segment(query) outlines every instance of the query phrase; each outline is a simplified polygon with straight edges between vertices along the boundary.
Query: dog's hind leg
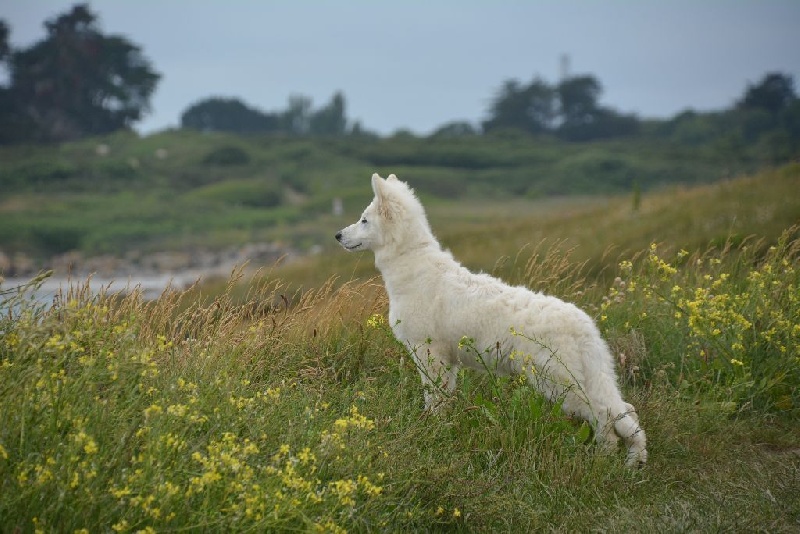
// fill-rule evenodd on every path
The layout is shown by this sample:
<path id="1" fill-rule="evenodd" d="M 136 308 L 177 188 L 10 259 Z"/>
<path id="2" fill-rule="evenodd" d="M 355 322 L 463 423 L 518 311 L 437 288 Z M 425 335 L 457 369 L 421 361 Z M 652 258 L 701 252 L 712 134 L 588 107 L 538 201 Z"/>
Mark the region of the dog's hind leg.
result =
<path id="1" fill-rule="evenodd" d="M 610 410 L 606 409 L 602 409 L 593 414 L 596 424 L 594 429 L 595 437 L 595 441 L 602 451 L 606 453 L 611 453 L 617 450 L 619 442 L 619 438 L 615 431 L 615 427 L 610 414 Z"/>
<path id="2" fill-rule="evenodd" d="M 605 454 L 610 454 L 617 450 L 619 443 L 619 437 L 616 432 L 611 410 L 598 401 L 591 403 L 584 395 L 576 393 L 576 388 L 572 388 L 565 392 L 562 406 L 565 413 L 578 417 L 586 421 L 592 428 L 595 441 L 600 451 Z"/>
<path id="3" fill-rule="evenodd" d="M 638 416 L 635 411 L 634 407 L 628 403 L 622 402 L 622 408 L 615 413 L 612 412 L 613 419 L 612 420 L 616 433 L 622 438 L 628 448 L 626 463 L 627 467 L 639 467 L 644 465 L 647 461 L 646 436 L 644 431 L 639 424 Z"/>

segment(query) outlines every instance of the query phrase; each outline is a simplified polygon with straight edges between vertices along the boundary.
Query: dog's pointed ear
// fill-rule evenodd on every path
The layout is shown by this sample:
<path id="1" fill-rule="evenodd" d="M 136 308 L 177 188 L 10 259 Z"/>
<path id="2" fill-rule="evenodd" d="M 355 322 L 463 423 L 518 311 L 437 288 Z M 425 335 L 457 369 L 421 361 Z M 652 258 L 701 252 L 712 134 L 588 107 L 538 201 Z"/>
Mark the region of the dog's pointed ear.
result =
<path id="1" fill-rule="evenodd" d="M 398 181 L 398 180 L 395 174 L 391 174 L 387 177 L 387 181 Z"/>
<path id="2" fill-rule="evenodd" d="M 394 216 L 397 209 L 396 203 L 387 192 L 387 181 L 375 173 L 372 177 L 372 186 L 375 196 L 375 201 L 378 212 L 381 216 L 390 221 Z"/>
<path id="3" fill-rule="evenodd" d="M 372 188 L 376 198 L 380 198 L 382 195 L 382 187 L 385 180 L 376 173 L 373 173 L 371 180 Z"/>
<path id="4" fill-rule="evenodd" d="M 376 173 L 372 175 L 372 190 L 377 198 L 378 194 L 379 192 L 380 194 L 381 187 L 383 180 L 377 172 Z"/>

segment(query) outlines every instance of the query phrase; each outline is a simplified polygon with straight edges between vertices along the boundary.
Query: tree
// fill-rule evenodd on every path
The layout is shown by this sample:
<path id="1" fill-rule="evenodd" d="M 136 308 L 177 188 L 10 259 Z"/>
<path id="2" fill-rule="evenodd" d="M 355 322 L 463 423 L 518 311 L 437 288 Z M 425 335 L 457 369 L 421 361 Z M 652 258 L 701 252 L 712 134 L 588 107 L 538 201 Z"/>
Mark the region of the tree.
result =
<path id="1" fill-rule="evenodd" d="M 181 127 L 204 131 L 223 131 L 242 134 L 257 133 L 280 133 L 296 135 L 343 135 L 347 133 L 347 120 L 345 114 L 345 99 L 342 93 L 336 92 L 327 106 L 313 112 L 311 99 L 301 95 L 291 95 L 286 110 L 273 112 L 264 112 L 249 106 L 238 99 L 213 97 L 202 100 L 192 105 L 184 111 L 181 117 Z"/>
<path id="2" fill-rule="evenodd" d="M 556 133 L 563 139 L 574 141 L 588 141 L 596 139 L 625 136 L 635 134 L 639 128 L 639 120 L 633 115 L 622 114 L 610 108 L 601 106 L 597 103 L 603 90 L 600 82 L 593 76 L 588 75 L 564 79 L 556 88 L 559 101 L 559 114 L 561 121 Z"/>
<path id="3" fill-rule="evenodd" d="M 30 120 L 22 114 L 10 87 L 0 86 L 0 144 L 7 144 L 33 137 L 34 126 Z M 10 29 L 5 21 L 0 20 L 0 63 L 8 67 L 12 50 L 9 41 Z"/>
<path id="4" fill-rule="evenodd" d="M 479 133 L 471 123 L 464 121 L 453 121 L 444 124 L 436 129 L 431 135 L 431 137 L 446 138 L 454 138 L 471 137 L 475 136 Z"/>
<path id="5" fill-rule="evenodd" d="M 565 140 L 582 141 L 635 134 L 639 129 L 640 123 L 638 117 L 619 113 L 612 109 L 600 106 L 597 101 L 603 89 L 598 80 L 590 75 L 565 79 L 555 87 L 536 77 L 527 87 L 514 80 L 507 80 L 492 102 L 489 119 L 482 124 L 485 132 L 506 128 L 515 129 L 535 134 L 554 133 Z"/>
<path id="6" fill-rule="evenodd" d="M 265 133 L 281 131 L 282 121 L 278 115 L 265 113 L 248 106 L 240 100 L 233 98 L 228 99 L 216 97 L 212 97 L 200 101 L 192 105 L 181 114 L 181 127 L 204 131 L 220 131 L 244 134 L 251 133 Z"/>
<path id="7" fill-rule="evenodd" d="M 365 128 L 360 121 L 356 120 L 352 125 L 349 131 L 347 134 L 353 137 L 367 138 L 374 139 L 380 136 L 378 134 Z"/>
<path id="8" fill-rule="evenodd" d="M 504 128 L 513 128 L 535 134 L 544 133 L 550 130 L 555 115 L 554 108 L 554 91 L 546 82 L 536 78 L 527 87 L 514 80 L 507 80 L 494 99 L 490 108 L 490 118 L 483 123 L 484 132 Z"/>
<path id="9" fill-rule="evenodd" d="M 283 130 L 294 135 L 304 135 L 309 132 L 310 112 L 312 104 L 312 100 L 308 97 L 298 94 L 289 96 L 288 108 L 281 116 L 282 126 Z"/>
<path id="10" fill-rule="evenodd" d="M 573 128 L 591 123 L 595 119 L 598 109 L 597 101 L 602 91 L 602 87 L 597 79 L 592 76 L 580 76 L 563 80 L 556 88 L 560 106 L 559 112 L 562 122 L 562 126 Z"/>
<path id="11" fill-rule="evenodd" d="M 768 73 L 758 85 L 749 85 L 742 99 L 738 104 L 739 109 L 763 109 L 775 115 L 787 109 L 797 98 L 794 89 L 794 82 L 792 76 L 780 73 Z"/>
<path id="12" fill-rule="evenodd" d="M 346 132 L 347 122 L 345 111 L 346 106 L 344 97 L 341 92 L 337 92 L 333 96 L 329 104 L 315 112 L 309 117 L 309 130 L 311 134 L 331 136 L 332 135 L 342 135 Z"/>
<path id="13" fill-rule="evenodd" d="M 4 62 L 7 58 L 11 52 L 9 41 L 10 32 L 10 28 L 4 20 L 0 19 L 0 62 Z"/>
<path id="14" fill-rule="evenodd" d="M 545 82 L 537 78 L 532 81 L 525 90 L 525 98 L 527 102 L 527 106 L 525 110 L 528 123 L 528 131 L 532 133 L 545 133 L 551 129 L 555 116 L 554 100 L 555 94 L 552 88 Z"/>
<path id="15" fill-rule="evenodd" d="M 45 22 L 47 36 L 27 49 L 10 52 L 10 95 L 19 114 L 32 122 L 35 128 L 34 136 L 40 140 L 67 140 L 89 135 L 106 133 L 131 126 L 149 111 L 149 100 L 160 78 L 143 55 L 140 48 L 121 36 L 102 34 L 98 26 L 97 18 L 85 4 L 78 4 L 67 13 Z"/>
<path id="16" fill-rule="evenodd" d="M 758 84 L 748 86 L 743 95 L 734 108 L 723 114 L 727 130 L 737 130 L 747 143 L 759 143 L 764 152 L 771 153 L 776 161 L 780 159 L 779 155 L 791 153 L 791 147 L 800 136 L 796 135 L 800 126 L 795 111 L 799 102 L 794 89 L 793 76 L 776 72 L 766 74 Z"/>

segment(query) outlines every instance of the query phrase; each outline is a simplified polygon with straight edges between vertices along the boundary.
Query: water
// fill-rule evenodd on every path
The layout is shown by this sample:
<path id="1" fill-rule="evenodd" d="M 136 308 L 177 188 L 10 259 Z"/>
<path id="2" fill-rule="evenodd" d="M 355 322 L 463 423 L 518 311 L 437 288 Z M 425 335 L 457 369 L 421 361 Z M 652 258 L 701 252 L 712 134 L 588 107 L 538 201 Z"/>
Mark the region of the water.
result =
<path id="1" fill-rule="evenodd" d="M 66 295 L 71 289 L 80 290 L 88 286 L 88 290 L 95 294 L 103 291 L 108 294 L 128 294 L 134 291 L 139 291 L 144 300 L 153 300 L 157 298 L 168 288 L 180 290 L 188 287 L 200 277 L 195 274 L 190 275 L 161 274 L 131 276 L 126 278 L 109 278 L 97 276 L 81 278 L 71 278 L 52 276 L 44 279 L 37 288 L 32 287 L 26 291 L 27 299 L 33 299 L 38 305 L 50 306 L 57 295 Z M 16 294 L 20 288 L 29 284 L 33 278 L 5 278 L 0 285 L 0 311 L 2 311 L 4 301 Z"/>

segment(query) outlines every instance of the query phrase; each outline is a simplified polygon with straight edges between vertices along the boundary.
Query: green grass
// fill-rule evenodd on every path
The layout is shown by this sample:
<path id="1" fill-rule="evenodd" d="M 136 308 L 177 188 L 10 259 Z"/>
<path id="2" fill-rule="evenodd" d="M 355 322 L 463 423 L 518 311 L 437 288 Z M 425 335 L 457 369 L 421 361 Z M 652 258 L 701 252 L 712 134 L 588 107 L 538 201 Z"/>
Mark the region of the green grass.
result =
<path id="1" fill-rule="evenodd" d="M 596 317 L 616 356 L 625 397 L 636 406 L 648 435 L 649 463 L 643 470 L 624 469 L 624 451 L 602 456 L 592 445 L 587 426 L 564 417 L 518 381 L 466 372 L 442 414 L 424 415 L 419 373 L 385 326 L 386 296 L 367 256 L 337 254 L 320 258 L 316 268 L 343 275 L 299 292 L 282 274 L 312 280 L 309 264 L 278 268 L 245 284 L 235 278 L 210 296 L 206 287 L 144 303 L 136 296 L 93 295 L 85 288 L 62 296 L 50 310 L 13 292 L 0 294 L 5 310 L 0 321 L 0 515 L 4 529 L 12 531 L 279 531 L 605 531 L 609 532 L 796 531 L 800 517 L 800 405 L 798 229 L 781 213 L 797 214 L 786 192 L 798 173 L 796 167 L 723 186 L 646 197 L 635 214 L 623 200 L 584 201 L 568 216 L 563 210 L 505 219 L 483 229 L 476 219 L 467 230 L 458 230 L 453 205 L 439 204 L 444 234 L 457 254 L 492 267 L 502 246 L 486 249 L 487 236 L 503 235 L 506 248 L 526 240 L 530 222 L 571 242 L 530 246 L 497 269 L 514 281 L 570 298 Z M 727 209 L 735 205 L 740 228 L 732 233 Z M 690 228 L 681 228 L 680 214 L 694 214 Z M 609 243 L 620 253 L 602 256 Z"/>
<path id="2" fill-rule="evenodd" d="M 785 229 L 800 221 L 800 165 L 792 164 L 781 168 L 718 183 L 688 188 L 676 186 L 666 190 L 643 193 L 638 210 L 633 210 L 633 195 L 566 197 L 531 200 L 516 199 L 448 201 L 421 194 L 434 233 L 456 258 L 471 269 L 494 273 L 514 283 L 522 282 L 526 262 L 532 253 L 547 254 L 550 249 L 577 264 L 586 263 L 586 272 L 608 284 L 613 278 L 612 271 L 622 256 L 628 257 L 655 242 L 669 248 L 671 252 L 703 249 L 710 244 L 721 245 L 730 239 L 740 241 L 751 234 L 774 239 Z M 325 216 L 313 221 L 300 221 L 290 229 L 293 235 L 307 235 L 326 246 L 325 254 L 300 260 L 274 271 L 274 275 L 297 286 L 317 287 L 334 273 L 344 279 L 377 275 L 371 254 L 346 254 L 331 237 L 338 229 L 353 223 L 372 197 L 368 182 L 364 180 L 361 190 L 368 195 L 347 214 L 341 217 Z"/>
<path id="3" fill-rule="evenodd" d="M 169 131 L 142 138 L 127 132 L 55 146 L 0 146 L 0 190 L 0 248 L 9 255 L 20 251 L 41 260 L 74 249 L 86 255 L 187 248 L 206 242 L 211 248 L 280 238 L 288 234 L 306 249 L 319 244 L 289 231 L 299 222 L 324 223 L 336 196 L 343 200 L 348 216 L 355 217 L 369 196 L 368 178 L 373 172 L 394 173 L 411 183 L 425 198 L 470 204 L 560 196 L 630 193 L 636 187 L 648 192 L 680 184 L 710 183 L 767 165 L 756 147 L 748 147 L 736 165 L 708 146 L 674 146 L 664 141 L 645 139 L 575 144 L 525 136 L 465 138 L 315 139 L 268 136 L 240 136 L 182 131 Z"/>

